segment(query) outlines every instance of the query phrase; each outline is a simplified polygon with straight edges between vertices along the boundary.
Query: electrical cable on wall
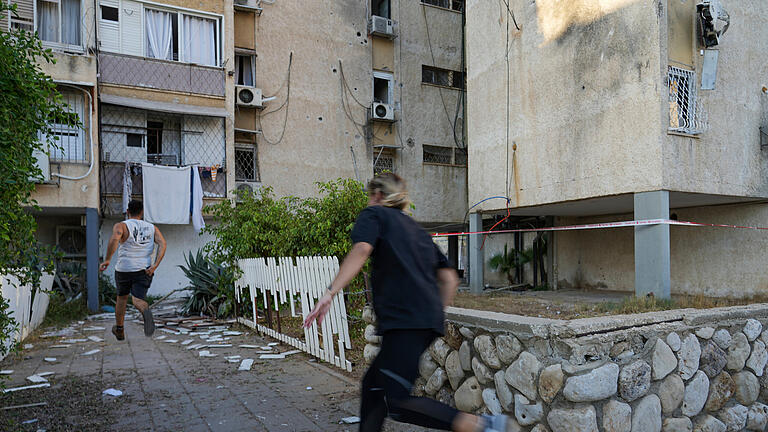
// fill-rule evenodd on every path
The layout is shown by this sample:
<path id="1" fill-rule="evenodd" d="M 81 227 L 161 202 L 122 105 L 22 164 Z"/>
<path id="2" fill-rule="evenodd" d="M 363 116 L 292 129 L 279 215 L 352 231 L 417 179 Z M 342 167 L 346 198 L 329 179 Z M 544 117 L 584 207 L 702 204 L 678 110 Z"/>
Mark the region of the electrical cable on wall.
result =
<path id="1" fill-rule="evenodd" d="M 286 99 L 280 107 L 266 113 L 260 114 L 260 126 L 262 131 L 261 136 L 264 141 L 271 145 L 277 145 L 283 140 L 287 127 L 287 123 L 289 112 L 291 85 L 291 72 L 293 52 L 291 52 L 289 56 L 289 60 L 287 76 L 287 90 Z M 264 130 L 262 119 L 266 116 L 282 109 L 285 106 L 285 114 L 282 129 L 278 139 L 274 142 L 268 139 Z"/>

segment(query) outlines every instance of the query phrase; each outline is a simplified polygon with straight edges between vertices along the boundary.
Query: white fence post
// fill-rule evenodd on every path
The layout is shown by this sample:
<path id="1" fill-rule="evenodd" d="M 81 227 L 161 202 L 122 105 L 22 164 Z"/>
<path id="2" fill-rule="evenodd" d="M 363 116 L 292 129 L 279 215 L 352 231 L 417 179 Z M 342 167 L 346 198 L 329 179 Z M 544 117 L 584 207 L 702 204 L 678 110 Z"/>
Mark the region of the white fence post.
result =
<path id="1" fill-rule="evenodd" d="M 43 273 L 36 288 L 29 283 L 22 285 L 17 277 L 10 275 L 0 275 L 0 294 L 9 304 L 8 314 L 15 320 L 17 328 L 8 342 L 8 347 L 17 342 L 21 342 L 41 324 L 45 316 L 49 302 L 49 292 L 53 283 L 54 275 L 50 273 Z M 4 356 L 0 355 L 0 361 Z M 34 301 L 32 298 L 34 293 Z"/>

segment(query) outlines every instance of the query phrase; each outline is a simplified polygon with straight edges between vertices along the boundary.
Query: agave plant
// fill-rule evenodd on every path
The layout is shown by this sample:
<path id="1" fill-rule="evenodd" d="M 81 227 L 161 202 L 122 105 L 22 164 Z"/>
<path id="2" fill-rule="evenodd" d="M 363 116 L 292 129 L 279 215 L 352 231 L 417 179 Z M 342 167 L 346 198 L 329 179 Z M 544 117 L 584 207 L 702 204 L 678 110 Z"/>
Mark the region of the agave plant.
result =
<path id="1" fill-rule="evenodd" d="M 234 310 L 235 296 L 232 272 L 228 268 L 210 260 L 203 254 L 202 250 L 198 250 L 196 254 L 189 253 L 185 258 L 185 265 L 179 266 L 189 280 L 189 284 L 186 288 L 192 292 L 182 307 L 182 313 L 189 315 L 194 314 L 205 314 L 216 317 L 226 317 Z"/>

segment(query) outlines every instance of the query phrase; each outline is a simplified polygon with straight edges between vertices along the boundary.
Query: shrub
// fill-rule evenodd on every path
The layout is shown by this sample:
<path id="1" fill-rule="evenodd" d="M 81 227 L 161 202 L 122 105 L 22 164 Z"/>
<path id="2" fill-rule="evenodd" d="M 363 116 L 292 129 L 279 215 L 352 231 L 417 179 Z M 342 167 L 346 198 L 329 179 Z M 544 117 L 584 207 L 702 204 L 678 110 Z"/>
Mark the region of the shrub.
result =
<path id="1" fill-rule="evenodd" d="M 196 314 L 205 314 L 219 318 L 230 316 L 234 310 L 236 300 L 234 283 L 235 279 L 232 270 L 207 258 L 201 249 L 194 255 L 190 252 L 185 258 L 185 265 L 180 266 L 190 283 L 186 288 L 192 292 L 182 307 L 182 313 L 187 315 Z"/>

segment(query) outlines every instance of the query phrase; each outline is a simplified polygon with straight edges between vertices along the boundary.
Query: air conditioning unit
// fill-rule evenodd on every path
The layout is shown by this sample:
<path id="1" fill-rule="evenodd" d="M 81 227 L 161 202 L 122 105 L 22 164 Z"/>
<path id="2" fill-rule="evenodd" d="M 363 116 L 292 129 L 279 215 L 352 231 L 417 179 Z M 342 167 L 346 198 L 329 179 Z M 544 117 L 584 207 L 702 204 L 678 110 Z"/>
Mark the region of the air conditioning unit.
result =
<path id="1" fill-rule="evenodd" d="M 371 110 L 371 115 L 373 120 L 384 121 L 392 122 L 395 121 L 394 113 L 394 109 L 393 105 L 377 102 L 373 102 Z"/>
<path id="2" fill-rule="evenodd" d="M 257 88 L 248 86 L 244 86 L 236 85 L 236 102 L 238 106 L 242 106 L 259 108 L 263 108 L 263 103 L 262 92 L 260 88 Z"/>
<path id="3" fill-rule="evenodd" d="M 236 182 L 236 197 L 238 201 L 242 200 L 242 196 L 250 194 L 250 195 L 254 194 L 258 186 L 255 184 L 247 182 Z"/>
<path id="4" fill-rule="evenodd" d="M 390 19 L 373 15 L 369 23 L 369 30 L 370 34 L 390 38 L 395 38 L 394 27 L 394 22 Z"/>
<path id="5" fill-rule="evenodd" d="M 78 226 L 56 226 L 56 244 L 59 250 L 63 253 L 65 257 L 86 257 L 86 232 L 84 227 Z"/>
<path id="6" fill-rule="evenodd" d="M 696 7 L 698 18 L 698 34 L 700 44 L 706 48 L 710 48 L 719 45 L 721 36 L 727 31 L 730 23 L 730 19 L 729 15 L 723 8 L 719 0 L 707 0 L 697 4 Z"/>
<path id="7" fill-rule="evenodd" d="M 49 156 L 46 152 L 41 149 L 35 149 L 33 152 L 33 156 L 36 160 L 35 165 L 41 170 L 41 175 L 34 177 L 30 176 L 29 181 L 37 183 L 45 183 L 50 181 L 50 167 Z"/>

